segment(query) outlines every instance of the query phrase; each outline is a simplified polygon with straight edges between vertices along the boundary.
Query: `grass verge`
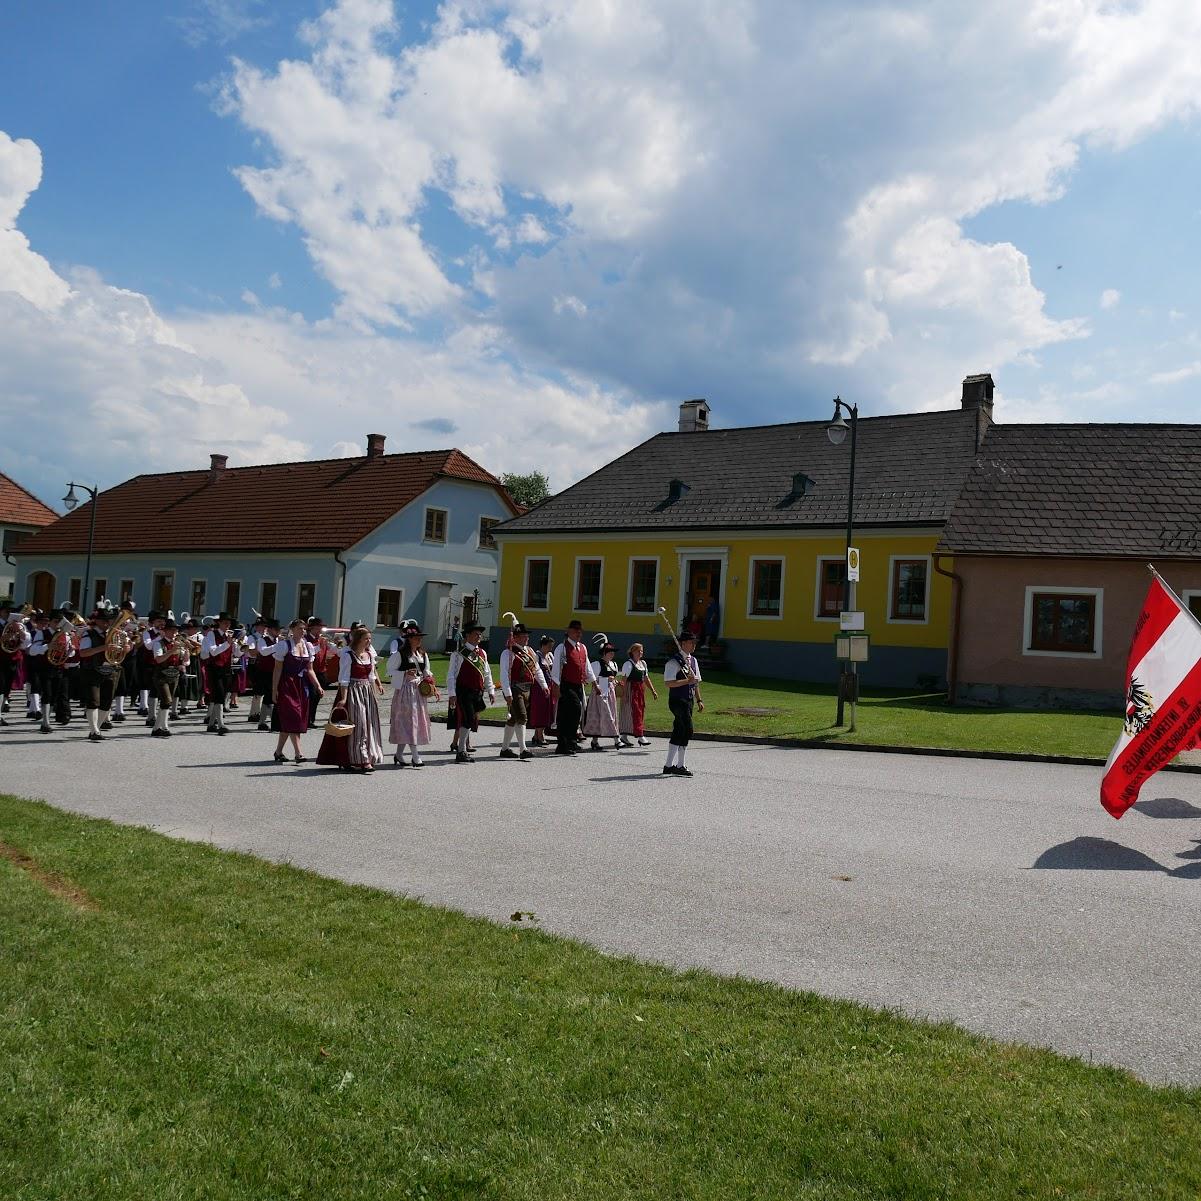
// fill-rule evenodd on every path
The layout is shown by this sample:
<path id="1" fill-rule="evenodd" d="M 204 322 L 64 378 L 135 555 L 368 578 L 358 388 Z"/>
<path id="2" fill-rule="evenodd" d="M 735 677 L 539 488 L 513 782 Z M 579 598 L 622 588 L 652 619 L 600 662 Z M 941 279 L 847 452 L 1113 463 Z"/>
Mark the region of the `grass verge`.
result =
<path id="1" fill-rule="evenodd" d="M 7 1201 L 201 1198 L 491 1198 L 536 1201 L 660 1198 L 866 1199 L 972 1197 L 1195 1198 L 1201 1190 L 1201 1103 L 1197 1092 L 1146 1087 L 1126 1074 L 753 982 L 638 965 L 521 926 L 509 929 L 297 871 L 0 796 L 0 837 L 50 876 L 83 888 L 98 908 L 83 912 L 51 894 L 34 874 L 0 858 L 0 1176 Z"/>

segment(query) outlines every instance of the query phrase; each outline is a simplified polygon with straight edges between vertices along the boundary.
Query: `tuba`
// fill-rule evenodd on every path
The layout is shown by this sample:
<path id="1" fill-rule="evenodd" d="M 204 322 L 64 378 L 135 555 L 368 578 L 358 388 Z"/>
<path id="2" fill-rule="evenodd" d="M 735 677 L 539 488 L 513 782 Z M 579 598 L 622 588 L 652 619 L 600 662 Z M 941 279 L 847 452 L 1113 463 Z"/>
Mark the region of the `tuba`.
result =
<path id="1" fill-rule="evenodd" d="M 10 615 L 0 636 L 0 649 L 9 654 L 13 654 L 20 650 L 25 634 L 25 620 L 34 610 L 34 605 L 27 604 L 18 612 Z"/>
<path id="2" fill-rule="evenodd" d="M 57 632 L 52 637 L 45 656 L 52 667 L 63 668 L 73 654 L 77 652 L 79 644 L 79 636 L 76 624 L 69 618 L 65 617 L 61 619 Z"/>
<path id="3" fill-rule="evenodd" d="M 133 647 L 134 639 L 130 629 L 131 624 L 136 627 L 136 614 L 131 610 L 123 608 L 113 620 L 106 635 L 104 657 L 105 663 L 112 668 L 120 667 L 127 655 Z"/>

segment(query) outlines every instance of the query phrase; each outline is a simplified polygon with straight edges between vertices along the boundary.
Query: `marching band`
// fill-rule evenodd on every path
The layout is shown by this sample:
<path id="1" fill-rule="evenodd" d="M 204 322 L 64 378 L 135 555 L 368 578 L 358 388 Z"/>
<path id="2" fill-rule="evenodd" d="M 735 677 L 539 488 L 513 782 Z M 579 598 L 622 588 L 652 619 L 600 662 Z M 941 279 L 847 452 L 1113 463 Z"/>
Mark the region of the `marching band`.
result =
<path id="1" fill-rule="evenodd" d="M 194 702 L 205 732 L 225 736 L 240 695 L 250 695 L 248 723 L 278 735 L 273 760 L 284 763 L 289 742 L 294 763 L 304 763 L 300 737 L 317 726 L 317 708 L 327 689 L 337 689 L 317 763 L 370 773 L 383 761 L 383 741 L 393 744 L 395 766 L 423 767 L 420 750 L 432 742 L 430 706 L 443 700 L 418 622 L 405 620 L 388 646 L 387 671 L 393 690 L 386 731 L 382 730 L 378 700 L 385 692 L 370 629 L 356 620 L 348 630 L 327 630 L 320 617 L 296 618 L 283 633 L 277 619 L 257 613 L 249 631 L 228 612 L 200 619 L 152 611 L 140 620 L 132 606 L 121 610 L 102 601 L 86 620 L 65 604 L 46 613 L 0 600 L 0 725 L 8 725 L 12 696 L 25 690 L 26 716 L 44 735 L 71 725 L 74 709 L 84 711 L 89 743 L 104 742 L 115 723 L 125 722 L 127 704 L 145 718 L 152 738 L 169 738 Z M 595 751 L 611 739 L 614 749 L 649 745 L 644 726 L 646 691 L 658 699 L 640 643 L 632 644 L 623 667 L 616 666 L 618 649 L 603 632 L 593 636 L 596 658 L 591 658 L 580 621 L 571 621 L 560 646 L 544 635 L 536 652 L 530 645 L 530 631 L 513 613 L 507 643 L 499 658 L 499 687 L 482 641 L 485 626 L 468 622 L 447 667 L 447 721 L 455 764 L 472 764 L 481 713 L 494 705 L 499 690 L 507 710 L 499 758 L 528 762 L 554 732 L 557 755 L 575 755 L 589 738 Z M 696 712 L 704 710 L 695 635 L 682 630 L 662 673 L 673 723 L 663 775 L 691 777 L 685 761 Z"/>

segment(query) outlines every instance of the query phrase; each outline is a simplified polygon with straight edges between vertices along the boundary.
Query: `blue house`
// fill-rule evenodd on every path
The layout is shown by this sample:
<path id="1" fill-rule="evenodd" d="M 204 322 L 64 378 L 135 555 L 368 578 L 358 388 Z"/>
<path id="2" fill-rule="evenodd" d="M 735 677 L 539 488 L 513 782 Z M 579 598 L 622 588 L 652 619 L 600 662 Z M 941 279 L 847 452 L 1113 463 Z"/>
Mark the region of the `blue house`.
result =
<path id="1" fill-rule="evenodd" d="M 230 468 L 225 455 L 213 454 L 207 470 L 140 475 L 97 496 L 90 565 L 87 557 L 92 504 L 82 505 L 20 544 L 14 595 L 45 609 L 65 601 L 84 609 L 103 596 L 115 602 L 133 601 L 141 614 L 153 608 L 198 616 L 226 611 L 248 622 L 255 611 L 287 620 L 316 614 L 335 627 L 360 619 L 383 633 L 414 617 L 431 636 L 429 645 L 469 619 L 495 620 L 497 554 L 491 528 L 520 511 L 497 478 L 457 449 L 385 455 L 383 435 L 371 434 L 363 457 Z"/>

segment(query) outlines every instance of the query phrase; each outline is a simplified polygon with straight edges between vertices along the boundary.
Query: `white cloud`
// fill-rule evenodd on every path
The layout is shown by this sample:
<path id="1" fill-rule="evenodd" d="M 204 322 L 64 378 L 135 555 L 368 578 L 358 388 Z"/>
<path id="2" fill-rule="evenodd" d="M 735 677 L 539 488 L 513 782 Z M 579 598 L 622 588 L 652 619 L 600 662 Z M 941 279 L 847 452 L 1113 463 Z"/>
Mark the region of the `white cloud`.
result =
<path id="1" fill-rule="evenodd" d="M 1117 307 L 1121 299 L 1121 294 L 1119 290 L 1111 288 L 1107 288 L 1102 291 L 1099 298 L 1100 307 L 1104 310 L 1110 310 Z"/>
<path id="2" fill-rule="evenodd" d="M 282 279 L 278 272 L 273 272 L 268 278 L 267 282 L 270 289 L 279 289 L 282 285 Z"/>
<path id="3" fill-rule="evenodd" d="M 1201 361 L 1194 361 L 1177 369 L 1155 373 L 1150 376 L 1149 382 L 1154 385 L 1171 385 L 1201 375 Z"/>

